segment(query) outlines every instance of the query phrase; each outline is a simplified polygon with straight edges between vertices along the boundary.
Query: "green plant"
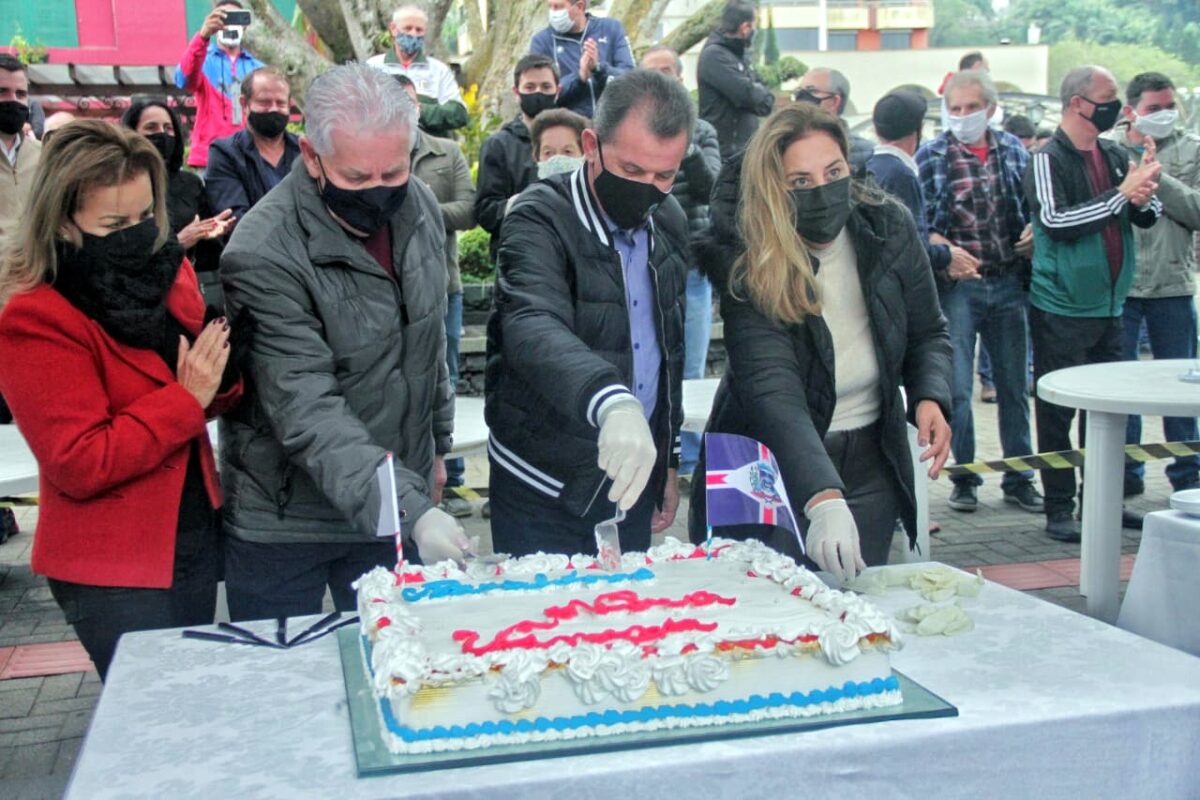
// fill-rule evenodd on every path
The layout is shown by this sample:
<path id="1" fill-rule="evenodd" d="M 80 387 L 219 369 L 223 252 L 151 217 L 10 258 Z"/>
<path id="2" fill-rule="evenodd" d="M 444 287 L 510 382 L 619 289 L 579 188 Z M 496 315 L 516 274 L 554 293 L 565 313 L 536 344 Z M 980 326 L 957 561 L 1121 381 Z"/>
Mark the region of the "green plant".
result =
<path id="1" fill-rule="evenodd" d="M 800 77 L 808 71 L 808 67 L 797 59 L 790 56 L 786 56 L 779 59 L 778 63 L 766 65 L 760 68 L 759 73 L 764 82 L 773 90 L 779 90 L 784 83 Z"/>
<path id="2" fill-rule="evenodd" d="M 765 65 L 772 66 L 777 65 L 780 60 L 780 51 L 778 46 L 776 30 L 774 25 L 772 8 L 768 8 L 768 22 L 763 53 L 763 60 Z"/>
<path id="3" fill-rule="evenodd" d="M 480 227 L 476 227 L 459 235 L 458 243 L 458 258 L 461 275 L 464 282 L 471 283 L 489 282 L 494 279 L 494 267 L 490 259 L 490 234 Z"/>
<path id="4" fill-rule="evenodd" d="M 473 178 L 477 178 L 479 154 L 484 140 L 500 127 L 501 119 L 489 110 L 486 101 L 486 97 L 480 95 L 478 84 L 473 84 L 462 94 L 468 111 L 468 124 L 459 130 L 460 142 L 465 157 L 472 170 Z"/>
<path id="5" fill-rule="evenodd" d="M 47 48 L 39 43 L 35 45 L 31 43 L 23 36 L 19 25 L 17 25 L 14 34 L 10 40 L 9 47 L 23 64 L 27 65 L 34 64 L 47 63 L 49 59 Z"/>

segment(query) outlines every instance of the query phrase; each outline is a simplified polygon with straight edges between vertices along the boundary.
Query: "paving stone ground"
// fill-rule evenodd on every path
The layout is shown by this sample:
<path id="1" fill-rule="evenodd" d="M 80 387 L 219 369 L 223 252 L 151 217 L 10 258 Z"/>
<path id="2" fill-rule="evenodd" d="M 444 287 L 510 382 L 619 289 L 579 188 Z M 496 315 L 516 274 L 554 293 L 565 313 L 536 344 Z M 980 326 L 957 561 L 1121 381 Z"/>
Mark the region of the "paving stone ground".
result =
<path id="1" fill-rule="evenodd" d="M 13 800 L 61 797 L 102 687 L 95 672 L 0 681 L 0 796 Z M 949 482 L 943 478 L 930 488 L 931 517 L 942 525 L 931 541 L 932 559 L 960 567 L 1078 558 L 1079 546 L 1053 542 L 1042 532 L 1043 519 L 1002 502 L 998 476 L 988 478 L 980 493 L 980 510 L 970 515 L 948 509 Z M 29 508 L 17 510 L 22 533 L 0 546 L 0 647 L 62 641 L 76 638 L 49 593 L 45 580 L 33 574 L 29 566 L 37 509 Z M 1000 455 L 996 425 L 996 406 L 975 402 L 978 457 L 991 459 Z M 1130 503 L 1131 507 L 1144 512 L 1165 508 L 1171 490 L 1162 472 L 1164 461 L 1147 467 L 1146 494 Z M 1076 586 L 1037 590 L 1028 593 L 1079 612 L 1085 601 Z M 486 486 L 486 458 L 468 459 L 468 486 Z M 465 522 L 469 535 L 480 536 L 482 548 L 490 547 L 490 530 L 478 514 Z M 1147 417 L 1144 428 L 1147 441 L 1160 441 L 1161 420 Z M 685 539 L 686 499 L 669 534 Z M 1140 537 L 1137 532 L 1125 531 L 1123 553 L 1136 553 Z"/>

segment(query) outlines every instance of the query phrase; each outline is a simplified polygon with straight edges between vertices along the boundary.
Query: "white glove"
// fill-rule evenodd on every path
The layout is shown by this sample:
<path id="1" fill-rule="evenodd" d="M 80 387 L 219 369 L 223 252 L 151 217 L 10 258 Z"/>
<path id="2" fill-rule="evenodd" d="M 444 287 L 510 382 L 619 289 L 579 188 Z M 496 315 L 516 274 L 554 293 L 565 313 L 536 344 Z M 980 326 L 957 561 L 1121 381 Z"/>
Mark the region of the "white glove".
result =
<path id="1" fill-rule="evenodd" d="M 861 557 L 859 535 L 855 521 L 844 498 L 832 498 L 820 502 L 805 511 L 810 523 L 806 539 L 806 553 L 821 569 L 830 573 L 843 582 L 854 578 L 858 571 L 867 568 Z"/>
<path id="2" fill-rule="evenodd" d="M 448 559 L 462 565 L 464 553 L 470 544 L 461 526 L 456 519 L 437 507 L 432 507 L 421 516 L 414 525 L 412 537 L 417 547 L 418 552 L 424 564 L 430 566 Z"/>
<path id="3" fill-rule="evenodd" d="M 600 427 L 598 465 L 614 482 L 607 497 L 609 501 L 617 503 L 619 508 L 626 511 L 636 503 L 648 481 L 656 461 L 656 448 L 641 404 L 636 398 L 630 397 L 615 401 L 601 410 L 599 416 Z"/>

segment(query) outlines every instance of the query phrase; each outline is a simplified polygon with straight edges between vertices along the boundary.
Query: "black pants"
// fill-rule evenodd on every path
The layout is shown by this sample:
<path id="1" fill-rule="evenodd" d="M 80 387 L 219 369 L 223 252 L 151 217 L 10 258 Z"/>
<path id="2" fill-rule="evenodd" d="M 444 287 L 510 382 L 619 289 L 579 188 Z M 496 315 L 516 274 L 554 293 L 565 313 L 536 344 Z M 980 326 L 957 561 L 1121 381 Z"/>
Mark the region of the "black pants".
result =
<path id="1" fill-rule="evenodd" d="M 192 531 L 187 535 L 179 535 L 171 588 L 157 589 L 94 586 L 49 579 L 51 592 L 97 669 L 101 680 L 105 679 L 119 639 L 123 634 L 136 631 L 211 624 L 214 618 L 221 563 L 220 528 L 219 515 L 214 511 L 210 528 L 206 531 Z"/>
<path id="2" fill-rule="evenodd" d="M 1123 326 L 1122 318 L 1088 318 L 1068 317 L 1046 312 L 1034 307 L 1029 316 L 1034 355 L 1035 380 L 1052 371 L 1086 364 L 1122 361 Z M 1044 401 L 1039 396 L 1034 403 L 1039 453 L 1072 449 L 1070 429 L 1077 410 Z M 1046 516 L 1059 516 L 1073 513 L 1075 507 L 1076 481 L 1074 468 L 1041 470 Z M 1085 413 L 1079 412 L 1079 446 L 1084 447 Z"/>
<path id="3" fill-rule="evenodd" d="M 356 610 L 356 598 L 351 583 L 377 566 L 396 567 L 395 541 L 336 543 L 261 543 L 245 541 L 229 536 L 225 544 L 225 576 L 227 597 L 231 620 L 239 621 L 320 614 L 325 591 L 328 586 L 336 610 L 344 612 Z M 417 562 L 415 548 L 405 548 L 406 561 Z"/>
<path id="4" fill-rule="evenodd" d="M 828 433 L 824 439 L 825 450 L 845 485 L 845 498 L 858 529 L 863 559 L 868 566 L 886 565 L 897 520 L 901 513 L 902 491 L 891 464 L 880 446 L 881 437 L 877 423 L 860 429 Z M 812 569 L 817 569 L 817 565 L 801 553 L 795 534 L 785 528 L 758 524 L 713 527 L 713 535 L 740 540 L 756 538 Z M 704 473 L 705 462 L 702 456 L 694 478 L 689 517 L 689 535 L 694 543 L 704 542 L 707 532 Z M 802 536 L 807 537 L 808 522 L 802 508 L 809 498 L 790 498 Z"/>
<path id="5" fill-rule="evenodd" d="M 539 552 L 573 555 L 577 553 L 595 555 L 597 551 L 594 532 L 595 525 L 616 515 L 616 505 L 607 499 L 606 490 L 599 494 L 586 517 L 578 517 L 565 510 L 557 501 L 527 486 L 495 462 L 490 461 L 489 494 L 493 548 L 495 552 L 519 556 Z M 650 526 L 655 504 L 648 486 L 619 527 L 619 536 L 622 552 L 645 551 L 650 545 Z"/>

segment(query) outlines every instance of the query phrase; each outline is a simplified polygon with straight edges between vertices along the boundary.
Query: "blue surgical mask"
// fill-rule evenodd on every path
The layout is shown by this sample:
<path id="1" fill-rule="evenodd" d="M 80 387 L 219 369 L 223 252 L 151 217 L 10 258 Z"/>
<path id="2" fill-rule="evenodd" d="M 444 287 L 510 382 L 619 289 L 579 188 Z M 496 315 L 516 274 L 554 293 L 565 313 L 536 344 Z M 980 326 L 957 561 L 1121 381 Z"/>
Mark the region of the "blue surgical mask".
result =
<path id="1" fill-rule="evenodd" d="M 400 50 L 411 55 L 416 56 L 423 52 L 425 40 L 425 36 L 419 36 L 406 33 L 400 33 L 395 36 L 395 41 Z"/>

